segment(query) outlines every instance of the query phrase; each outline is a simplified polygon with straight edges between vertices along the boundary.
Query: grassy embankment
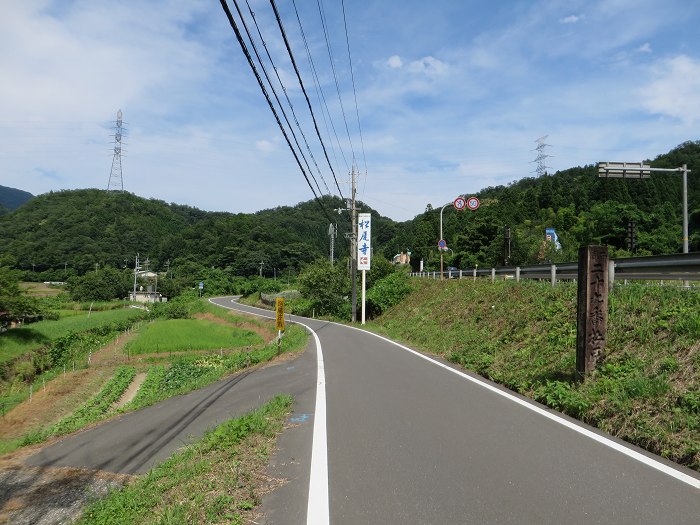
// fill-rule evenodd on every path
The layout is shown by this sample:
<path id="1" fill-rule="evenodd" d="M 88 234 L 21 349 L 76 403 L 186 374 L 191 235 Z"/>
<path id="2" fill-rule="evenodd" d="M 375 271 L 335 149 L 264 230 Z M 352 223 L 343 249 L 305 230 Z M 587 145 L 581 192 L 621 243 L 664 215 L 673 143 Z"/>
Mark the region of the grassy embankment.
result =
<path id="1" fill-rule="evenodd" d="M 59 395 L 71 400 L 62 404 L 62 413 L 52 409 L 50 404 L 25 402 L 14 411 L 31 414 L 19 416 L 11 412 L 0 427 L 7 425 L 13 418 L 22 421 L 30 419 L 34 422 L 22 437 L 15 432 L 0 432 L 0 451 L 7 452 L 19 446 L 39 442 L 51 436 L 65 434 L 116 413 L 114 403 L 119 400 L 137 371 L 147 376 L 135 399 L 119 410 L 134 410 L 172 396 L 188 392 L 243 369 L 274 358 L 277 354 L 274 323 L 232 315 L 227 311 L 203 302 L 188 304 L 189 313 L 200 318 L 180 319 L 154 319 L 130 335 L 131 339 L 126 345 L 110 345 L 111 358 L 98 365 L 102 350 L 95 353 L 95 360 L 91 368 L 79 371 L 73 390 L 80 390 L 76 396 L 70 386 L 58 382 L 71 383 L 71 377 L 58 376 L 54 381 L 47 381 L 45 387 L 54 403 Z M 281 352 L 290 352 L 302 349 L 306 343 L 306 334 L 302 328 L 291 325 L 282 341 Z M 53 331 L 63 333 L 60 325 L 64 322 L 73 325 L 74 317 L 62 321 L 54 321 Z M 96 381 L 92 376 L 104 377 L 108 380 Z"/>
<path id="2" fill-rule="evenodd" d="M 562 284 L 554 288 L 544 283 L 468 281 L 413 281 L 414 290 L 408 298 L 369 325 L 372 329 L 420 350 L 438 354 L 509 388 L 655 453 L 700 471 L 700 293 L 696 290 L 636 285 L 617 287 L 610 296 L 608 339 L 605 356 L 594 373 L 585 382 L 577 382 L 575 374 L 576 318 L 576 284 Z"/>
<path id="3" fill-rule="evenodd" d="M 255 523 L 255 508 L 261 503 L 261 493 L 268 489 L 269 480 L 264 475 L 264 470 L 287 415 L 291 411 L 292 398 L 279 396 L 263 407 L 241 418 L 231 420 L 210 431 L 199 441 L 187 447 L 134 483 L 109 495 L 88 508 L 78 523 L 82 525 L 96 525 L 118 523 L 230 523 L 234 524 Z"/>

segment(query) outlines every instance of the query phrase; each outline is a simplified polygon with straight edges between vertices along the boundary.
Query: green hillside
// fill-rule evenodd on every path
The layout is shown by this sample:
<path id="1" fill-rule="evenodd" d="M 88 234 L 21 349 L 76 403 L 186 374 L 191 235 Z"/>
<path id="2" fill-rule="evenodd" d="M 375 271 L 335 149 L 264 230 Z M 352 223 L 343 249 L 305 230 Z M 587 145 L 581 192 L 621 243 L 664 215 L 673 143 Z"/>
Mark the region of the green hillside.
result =
<path id="1" fill-rule="evenodd" d="M 328 219 L 339 224 L 334 253 L 338 259 L 348 256 L 350 223 L 347 212 L 339 215 L 333 210 L 347 207 L 341 199 L 328 196 L 312 201 L 261 211 L 254 214 L 211 212 L 129 194 L 91 189 L 54 192 L 36 197 L 15 210 L 0 216 L 0 257 L 8 255 L 15 268 L 34 272 L 25 277 L 34 280 L 60 280 L 101 267 L 132 267 L 136 253 L 150 260 L 150 269 L 163 270 L 192 267 L 227 269 L 231 275 L 248 276 L 259 274 L 261 260 L 265 276 L 295 274 L 304 264 L 329 255 Z M 447 265 L 461 267 L 532 264 L 547 261 L 561 262 L 575 260 L 578 246 L 593 243 L 610 245 L 613 256 L 632 255 L 627 249 L 627 222 L 636 222 L 636 245 L 633 252 L 639 255 L 681 252 L 682 236 L 681 177 L 677 174 L 655 174 L 648 180 L 599 179 L 595 165 L 572 168 L 537 178 L 527 177 L 506 186 L 488 187 L 477 193 L 482 205 L 476 212 L 444 210 L 444 236 L 449 249 L 445 254 Z M 412 251 L 412 264 L 416 270 L 422 258 L 427 269 L 439 269 L 439 209 L 429 206 L 412 220 L 400 224 L 384 217 L 360 203 L 360 210 L 373 212 L 373 252 L 390 260 L 397 252 Z M 650 161 L 653 167 L 675 168 L 685 164 L 692 170 L 689 176 L 690 241 L 691 251 L 700 250 L 700 141 L 687 142 Z M 555 228 L 562 248 L 545 242 L 545 228 Z M 511 230 L 509 257 L 505 232 L 507 227 Z"/>
<path id="2" fill-rule="evenodd" d="M 32 272 L 25 277 L 40 280 L 63 280 L 67 277 L 107 266 L 115 268 L 132 267 L 137 253 L 141 253 L 141 260 L 150 259 L 150 268 L 165 272 L 167 260 L 171 263 L 170 270 L 188 266 L 226 268 L 233 274 L 242 276 L 257 275 L 264 260 L 264 274 L 270 276 L 298 270 L 302 265 L 327 255 L 329 251 L 328 222 L 326 215 L 335 208 L 345 208 L 344 204 L 339 198 L 327 197 L 322 198 L 323 209 L 314 201 L 247 214 L 209 212 L 125 193 L 88 189 L 54 192 L 38 196 L 19 209 L 0 217 L 0 256 L 9 256 L 16 268 Z M 335 253 L 338 258 L 349 255 L 349 247 L 342 234 L 351 230 L 348 214 L 339 215 L 335 213 L 331 217 L 338 222 L 339 237 L 336 241 Z M 394 221 L 375 215 L 374 233 L 377 246 L 393 235 Z"/>
<path id="3" fill-rule="evenodd" d="M 482 205 L 476 212 L 456 212 L 450 208 L 445 209 L 443 231 L 449 250 L 445 254 L 448 264 L 462 268 L 478 266 L 531 264 L 548 260 L 559 262 L 576 260 L 576 251 L 580 245 L 593 243 L 610 245 L 613 254 L 632 255 L 626 252 L 627 223 L 631 220 L 636 222 L 638 255 L 679 253 L 682 245 L 682 177 L 677 174 L 653 174 L 650 180 L 599 179 L 596 165 L 572 168 L 538 178 L 524 178 L 507 186 L 489 187 L 477 193 Z M 653 167 L 676 168 L 686 163 L 692 171 L 688 177 L 690 221 L 690 251 L 700 250 L 700 140 L 683 144 L 650 162 Z M 413 248 L 414 259 L 424 258 L 427 269 L 439 268 L 439 253 L 436 248 L 439 232 L 439 208 L 430 208 L 402 228 L 403 235 L 392 245 L 397 252 L 403 245 Z M 545 243 L 545 229 L 549 227 L 555 228 L 561 244 L 561 251 Z M 506 261 L 505 227 L 511 227 L 510 259 Z"/>

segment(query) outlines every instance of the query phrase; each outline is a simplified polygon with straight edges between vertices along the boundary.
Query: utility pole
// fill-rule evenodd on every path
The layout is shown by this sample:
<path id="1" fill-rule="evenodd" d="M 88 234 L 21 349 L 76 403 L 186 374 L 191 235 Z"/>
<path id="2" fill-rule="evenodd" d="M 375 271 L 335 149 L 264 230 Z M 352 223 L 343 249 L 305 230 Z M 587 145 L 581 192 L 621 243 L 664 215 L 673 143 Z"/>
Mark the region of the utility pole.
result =
<path id="1" fill-rule="evenodd" d="M 138 252 L 135 260 L 134 275 L 134 279 L 133 292 L 132 301 L 136 301 L 136 295 L 137 277 L 140 270 L 139 257 L 139 256 Z"/>
<path id="2" fill-rule="evenodd" d="M 264 261 L 261 261 L 260 264 L 259 276 L 262 277 L 263 275 L 263 269 Z"/>
<path id="3" fill-rule="evenodd" d="M 509 226 L 505 226 L 504 233 L 504 265 L 508 267 L 511 256 L 511 229 Z"/>
<path id="4" fill-rule="evenodd" d="M 351 270 L 352 292 L 351 296 L 352 300 L 351 310 L 352 312 L 352 323 L 356 322 L 357 316 L 356 308 L 357 298 L 356 280 L 357 266 L 357 220 L 356 197 L 356 173 L 354 164 L 353 163 L 351 174 L 351 208 L 352 231 L 351 252 Z"/>
<path id="5" fill-rule="evenodd" d="M 334 247 L 335 239 L 337 235 L 337 224 L 331 223 L 329 226 L 328 234 L 330 237 L 330 260 L 332 267 L 334 263 Z"/>
<path id="6" fill-rule="evenodd" d="M 356 195 L 356 171 L 354 161 L 351 172 L 351 197 L 346 199 L 346 206 L 345 210 L 341 208 L 336 210 L 339 214 L 346 210 L 351 212 L 351 223 L 352 229 L 350 234 L 345 233 L 345 239 L 349 234 L 351 239 L 350 260 L 350 267 L 352 287 L 351 301 L 352 322 L 356 322 L 357 316 L 356 308 L 357 298 L 356 278 L 357 268 L 357 231 L 358 227 L 357 220 Z"/>

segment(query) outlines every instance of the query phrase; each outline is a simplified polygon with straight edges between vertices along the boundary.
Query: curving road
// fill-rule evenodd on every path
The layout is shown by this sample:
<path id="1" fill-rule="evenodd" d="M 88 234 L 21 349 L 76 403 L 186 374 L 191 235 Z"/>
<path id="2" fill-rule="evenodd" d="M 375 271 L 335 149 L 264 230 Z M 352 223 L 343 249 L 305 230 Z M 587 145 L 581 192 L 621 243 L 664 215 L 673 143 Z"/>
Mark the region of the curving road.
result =
<path id="1" fill-rule="evenodd" d="M 34 464 L 82 466 L 122 472 L 142 472 L 168 455 L 184 441 L 219 421 L 242 413 L 278 393 L 292 393 L 296 400 L 291 427 L 281 436 L 270 474 L 290 481 L 264 499 L 265 524 L 320 525 L 403 524 L 697 524 L 700 513 L 700 475 L 635 448 L 449 365 L 357 328 L 291 316 L 291 320 L 306 325 L 314 336 L 305 354 L 290 363 L 269 367 L 139 411 L 62 441 L 30 459 Z M 211 302 L 232 309 L 272 318 L 274 313 L 237 304 L 230 298 L 218 298 Z"/>

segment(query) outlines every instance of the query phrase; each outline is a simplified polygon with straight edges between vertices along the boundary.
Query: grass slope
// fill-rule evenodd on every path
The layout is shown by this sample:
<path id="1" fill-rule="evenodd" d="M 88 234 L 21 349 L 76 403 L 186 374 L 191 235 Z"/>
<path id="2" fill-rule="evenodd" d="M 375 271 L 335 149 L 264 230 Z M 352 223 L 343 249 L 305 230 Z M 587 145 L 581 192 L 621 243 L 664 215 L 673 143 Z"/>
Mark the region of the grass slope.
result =
<path id="1" fill-rule="evenodd" d="M 18 356 L 47 344 L 59 337 L 75 332 L 81 332 L 112 323 L 118 323 L 135 318 L 142 314 L 141 310 L 129 308 L 124 308 L 116 310 L 100 311 L 89 314 L 85 312 L 79 315 L 73 315 L 57 320 L 49 320 L 41 321 L 10 330 L 0 334 L 0 364 L 9 361 Z"/>
<path id="2" fill-rule="evenodd" d="M 563 284 L 554 288 L 544 283 L 469 281 L 414 281 L 412 295 L 371 324 L 376 330 L 419 349 L 441 355 L 483 376 L 633 443 L 700 471 L 700 295 L 697 291 L 636 285 L 617 287 L 611 295 L 606 355 L 593 375 L 582 383 L 575 381 L 576 312 L 576 284 Z"/>
<path id="3" fill-rule="evenodd" d="M 96 502 L 86 510 L 79 524 L 120 524 L 167 523 L 171 524 L 206 523 L 230 523 L 234 524 L 253 523 L 254 511 L 261 502 L 261 493 L 264 489 L 264 469 L 286 416 L 291 410 L 292 398 L 280 395 L 261 408 L 241 418 L 231 420 L 210 431 L 198 442 L 189 446 L 128 487 L 111 493 L 107 498 Z"/>

